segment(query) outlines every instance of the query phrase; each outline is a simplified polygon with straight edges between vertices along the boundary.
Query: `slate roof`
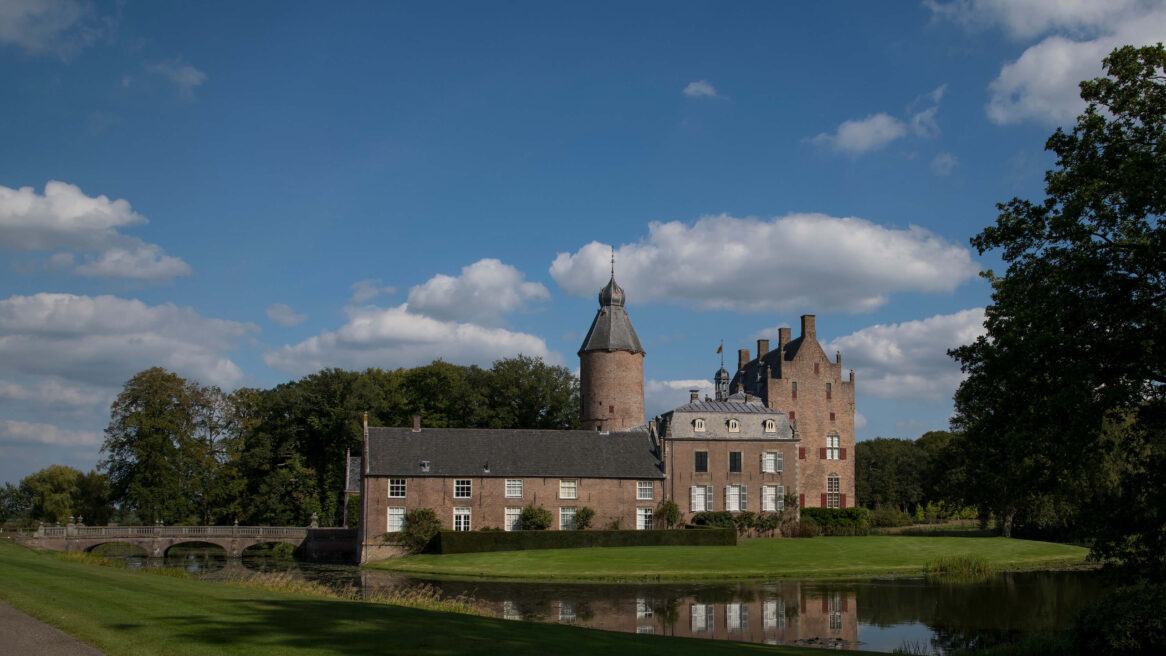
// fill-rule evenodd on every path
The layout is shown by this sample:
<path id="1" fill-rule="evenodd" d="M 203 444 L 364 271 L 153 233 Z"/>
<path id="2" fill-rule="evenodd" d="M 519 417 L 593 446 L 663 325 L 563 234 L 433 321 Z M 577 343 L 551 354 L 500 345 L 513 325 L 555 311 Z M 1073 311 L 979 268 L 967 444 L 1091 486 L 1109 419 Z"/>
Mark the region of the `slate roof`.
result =
<path id="1" fill-rule="evenodd" d="M 361 456 L 353 457 L 349 456 L 348 461 L 345 492 L 351 494 L 361 494 Z"/>
<path id="2" fill-rule="evenodd" d="M 694 401 L 676 408 L 671 412 L 714 413 L 743 414 L 760 414 L 785 415 L 781 411 L 769 408 L 761 403 L 755 402 L 735 401 L 730 396 L 730 400 L 724 401 L 711 400 L 707 401 Z"/>
<path id="3" fill-rule="evenodd" d="M 369 476 L 397 476 L 550 477 L 664 479 L 663 466 L 647 432 L 624 432 L 605 434 L 591 431 L 525 430 L 427 428 L 415 433 L 411 428 L 369 427 Z M 428 460 L 428 471 L 423 471 L 421 464 Z"/>
<path id="4" fill-rule="evenodd" d="M 614 282 L 614 275 L 610 282 L 601 291 L 599 297 L 600 307 L 578 353 L 590 351 L 629 351 L 633 353 L 646 353 L 643 348 L 632 326 L 624 305 L 626 301 L 622 289 Z"/>

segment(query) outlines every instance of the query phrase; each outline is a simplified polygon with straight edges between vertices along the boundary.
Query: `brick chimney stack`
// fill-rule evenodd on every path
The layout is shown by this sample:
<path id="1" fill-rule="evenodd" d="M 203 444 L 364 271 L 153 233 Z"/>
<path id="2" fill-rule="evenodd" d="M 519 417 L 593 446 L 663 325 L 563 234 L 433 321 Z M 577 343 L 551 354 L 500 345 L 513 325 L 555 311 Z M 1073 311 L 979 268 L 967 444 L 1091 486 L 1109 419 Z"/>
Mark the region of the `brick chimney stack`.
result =
<path id="1" fill-rule="evenodd" d="M 801 315 L 801 335 L 805 340 L 814 339 L 816 342 L 815 315 Z"/>
<path id="2" fill-rule="evenodd" d="M 757 357 L 759 360 L 765 356 L 769 350 L 769 339 L 757 339 Z"/>
<path id="3" fill-rule="evenodd" d="M 746 364 L 750 361 L 750 351 L 747 349 L 739 349 L 738 354 L 738 371 L 744 369 Z"/>
<path id="4" fill-rule="evenodd" d="M 412 418 L 413 418 L 413 423 L 412 432 L 421 432 L 421 418 L 419 414 L 414 414 Z"/>

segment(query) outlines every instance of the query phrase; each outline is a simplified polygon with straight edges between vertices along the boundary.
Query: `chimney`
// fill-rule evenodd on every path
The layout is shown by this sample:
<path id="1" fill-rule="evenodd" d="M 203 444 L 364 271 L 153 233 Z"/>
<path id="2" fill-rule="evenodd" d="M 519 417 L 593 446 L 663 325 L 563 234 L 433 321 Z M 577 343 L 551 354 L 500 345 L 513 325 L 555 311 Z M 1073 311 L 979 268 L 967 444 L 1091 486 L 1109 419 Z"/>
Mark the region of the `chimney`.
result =
<path id="1" fill-rule="evenodd" d="M 816 341 L 815 315 L 801 315 L 801 336 L 806 340 L 812 339 Z"/>
<path id="2" fill-rule="evenodd" d="M 757 339 L 757 357 L 759 360 L 765 356 L 769 350 L 769 339 Z"/>
<path id="3" fill-rule="evenodd" d="M 412 418 L 413 418 L 413 425 L 412 432 L 421 432 L 421 418 L 419 414 L 414 414 Z"/>
<path id="4" fill-rule="evenodd" d="M 738 354 L 738 371 L 744 369 L 746 364 L 750 361 L 750 353 L 748 349 L 739 349 Z"/>
<path id="5" fill-rule="evenodd" d="M 697 402 L 699 399 L 699 389 L 690 389 L 690 402 Z"/>
<path id="6" fill-rule="evenodd" d="M 753 398 L 752 394 L 747 392 L 746 391 L 745 398 L 746 402 L 748 403 L 752 402 Z"/>
<path id="7" fill-rule="evenodd" d="M 365 475 L 369 474 L 369 442 L 368 419 L 367 411 L 363 416 L 362 454 L 362 468 Z"/>
<path id="8" fill-rule="evenodd" d="M 782 350 L 791 340 L 791 328 L 787 327 L 779 327 L 778 351 Z"/>

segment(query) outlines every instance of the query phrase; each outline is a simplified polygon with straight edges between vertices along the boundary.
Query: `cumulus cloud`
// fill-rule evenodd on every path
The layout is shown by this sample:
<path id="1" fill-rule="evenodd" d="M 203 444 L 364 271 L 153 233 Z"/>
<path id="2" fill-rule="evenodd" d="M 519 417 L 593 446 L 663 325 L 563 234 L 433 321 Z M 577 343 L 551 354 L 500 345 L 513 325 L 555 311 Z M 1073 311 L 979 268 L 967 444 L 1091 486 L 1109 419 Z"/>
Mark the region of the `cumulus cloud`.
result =
<path id="1" fill-rule="evenodd" d="M 350 299 L 350 303 L 363 303 L 383 293 L 388 294 L 396 293 L 396 288 L 391 286 L 383 286 L 381 279 L 365 279 L 352 284 L 350 287 L 353 291 L 352 295 Z"/>
<path id="2" fill-rule="evenodd" d="M 1037 0 L 1019 2 L 1008 0 L 965 0 L 951 3 L 927 2 L 935 15 L 974 28 L 998 26 L 1014 38 L 1028 40 L 1044 36 L 1041 40 L 1024 51 L 1019 58 L 1004 65 L 999 74 L 989 85 L 989 101 L 985 109 L 991 120 L 999 124 L 1010 124 L 1031 120 L 1052 124 L 1069 124 L 1084 110 L 1084 103 L 1080 100 L 1078 82 L 1102 75 L 1101 59 L 1117 46 L 1128 44 L 1138 46 L 1158 43 L 1166 32 L 1166 1 L 1112 0 L 1108 2 Z"/>
<path id="3" fill-rule="evenodd" d="M 549 292 L 542 284 L 526 282 L 524 274 L 515 268 L 496 259 L 487 258 L 464 267 L 458 277 L 439 274 L 422 284 L 411 288 L 408 295 L 408 305 L 410 312 L 421 314 L 437 319 L 492 324 L 499 323 L 502 315 L 524 307 L 531 303 L 549 300 Z"/>
<path id="4" fill-rule="evenodd" d="M 860 393 L 880 398 L 941 401 L 950 400 L 956 388 L 963 378 L 957 363 L 945 354 L 949 349 L 970 343 L 984 333 L 984 308 L 974 308 L 948 315 L 937 315 L 926 319 L 886 325 L 871 326 L 823 345 L 827 352 L 841 351 L 844 365 L 855 370 Z"/>
<path id="5" fill-rule="evenodd" d="M 162 280 L 191 273 L 190 267 L 181 259 L 167 255 L 160 247 L 120 233 L 119 229 L 147 223 L 146 218 L 133 211 L 129 203 L 123 199 L 111 200 L 104 195 L 88 197 L 75 185 L 57 181 L 48 181 L 41 195 L 30 186 L 17 189 L 0 186 L 0 248 L 15 251 L 65 250 L 96 253 L 76 269 L 77 273 L 89 276 Z M 55 253 L 50 260 L 49 267 L 59 267 L 73 264 L 70 253 Z"/>
<path id="6" fill-rule="evenodd" d="M 0 380 L 0 400 L 79 408 L 92 408 L 109 404 L 112 400 L 112 396 L 107 389 L 90 385 L 68 383 L 59 379 L 50 378 L 31 384 L 23 385 L 8 381 Z"/>
<path id="7" fill-rule="evenodd" d="M 657 416 L 689 402 L 690 390 L 697 389 L 701 398 L 715 395 L 712 381 L 701 379 L 671 380 L 650 380 L 644 382 L 645 411 L 648 418 Z"/>
<path id="8" fill-rule="evenodd" d="M 201 317 L 191 308 L 169 304 L 150 306 L 140 301 L 104 295 L 97 297 L 42 293 L 30 296 L 13 296 L 0 302 L 0 374 L 27 376 L 53 376 L 72 382 L 103 386 L 119 386 L 138 371 L 153 366 L 162 366 L 198 380 L 230 388 L 243 381 L 243 372 L 224 352 L 233 349 L 241 340 L 259 329 L 253 324 Z"/>
<path id="9" fill-rule="evenodd" d="M 185 63 L 180 58 L 174 60 L 152 64 L 147 68 L 150 72 L 158 74 L 168 79 L 176 85 L 181 96 L 187 99 L 194 99 L 194 89 L 203 84 L 208 77 L 205 73 Z"/>
<path id="10" fill-rule="evenodd" d="M 701 310 L 722 309 L 745 312 L 804 310 L 859 312 L 870 311 L 886 303 L 890 294 L 901 292 L 948 292 L 980 271 L 969 251 L 915 225 L 904 229 L 887 228 L 860 218 L 839 218 L 818 214 L 793 214 L 768 220 L 709 215 L 692 224 L 651 222 L 646 240 L 617 247 L 617 279 L 627 292 L 629 305 L 633 313 L 636 303 L 655 301 L 691 306 Z M 573 253 L 559 253 L 550 267 L 550 274 L 565 292 L 582 297 L 594 295 L 609 277 L 610 246 L 593 241 Z M 805 253 L 820 252 L 827 243 L 832 254 L 830 258 L 804 257 Z"/>
<path id="11" fill-rule="evenodd" d="M 296 344 L 265 352 L 263 359 L 267 366 L 295 375 L 304 375 L 328 367 L 359 369 L 369 367 L 410 367 L 428 363 L 436 359 L 465 364 L 488 365 L 495 360 L 520 354 L 539 357 L 553 364 L 561 364 L 563 360 L 557 352 L 550 351 L 543 339 L 529 334 L 453 321 L 444 321 L 412 312 L 407 303 L 386 309 L 369 306 L 348 308 L 348 322 L 335 331 L 327 331 Z"/>
<path id="12" fill-rule="evenodd" d="M 294 312 L 293 308 L 285 304 L 276 303 L 268 307 L 266 311 L 268 318 L 280 325 L 287 326 L 294 326 L 302 324 L 307 318 L 307 314 L 298 314 Z"/>
<path id="13" fill-rule="evenodd" d="M 811 139 L 813 143 L 831 148 L 835 151 L 854 157 L 883 147 L 907 134 L 907 127 L 903 122 L 885 113 L 880 112 L 862 119 L 848 120 L 839 125 L 834 133 L 822 133 Z"/>
<path id="14" fill-rule="evenodd" d="M 708 82 L 704 80 L 700 80 L 689 83 L 683 90 L 684 95 L 691 97 L 718 97 L 716 89 Z"/>
<path id="15" fill-rule="evenodd" d="M 940 176 L 946 176 L 951 174 L 954 169 L 958 164 L 958 158 L 953 154 L 946 152 L 939 152 L 932 160 L 930 164 L 930 168 L 933 174 Z"/>
<path id="16" fill-rule="evenodd" d="M 0 3 L 0 45 L 15 46 L 30 54 L 54 53 L 63 60 L 67 60 L 98 40 L 112 35 L 116 30 L 116 19 L 98 15 L 91 2 L 76 0 L 6 0 Z"/>
<path id="17" fill-rule="evenodd" d="M 4 420 L 0 422 L 0 444 L 8 445 L 13 444 L 24 444 L 62 446 L 100 446 L 103 441 L 103 434 L 99 432 L 63 429 L 51 424 Z"/>

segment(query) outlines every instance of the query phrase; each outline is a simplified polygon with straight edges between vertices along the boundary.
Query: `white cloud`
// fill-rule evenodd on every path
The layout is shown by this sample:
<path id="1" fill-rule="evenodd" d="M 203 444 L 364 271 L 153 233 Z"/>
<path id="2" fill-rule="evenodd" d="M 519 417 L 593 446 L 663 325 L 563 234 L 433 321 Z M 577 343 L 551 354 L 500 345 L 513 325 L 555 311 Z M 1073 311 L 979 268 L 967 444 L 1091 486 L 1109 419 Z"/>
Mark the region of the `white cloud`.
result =
<path id="1" fill-rule="evenodd" d="M 954 169 L 958 164 L 958 158 L 953 154 L 946 152 L 939 152 L 932 160 L 930 164 L 930 168 L 933 174 L 940 176 L 946 176 L 951 174 Z"/>
<path id="2" fill-rule="evenodd" d="M 833 134 L 822 133 L 810 139 L 813 143 L 829 147 L 835 151 L 854 157 L 883 147 L 907 134 L 907 127 L 903 122 L 885 113 L 879 112 L 863 119 L 849 120 L 842 123 Z"/>
<path id="3" fill-rule="evenodd" d="M 63 429 L 51 424 L 4 420 L 0 422 L 0 444 L 28 444 L 62 446 L 100 446 L 103 441 L 103 434 L 99 432 Z"/>
<path id="4" fill-rule="evenodd" d="M 708 82 L 704 80 L 700 80 L 689 83 L 683 90 L 684 95 L 691 97 L 718 97 L 716 89 Z"/>
<path id="5" fill-rule="evenodd" d="M 0 302 L 0 373 L 24 376 L 54 376 L 68 381 L 103 386 L 119 386 L 137 372 L 152 366 L 162 366 L 198 380 L 230 388 L 243 381 L 243 371 L 223 353 L 259 328 L 251 324 L 201 317 L 193 309 L 169 304 L 149 306 L 140 301 L 108 296 L 86 296 L 42 293 L 30 296 L 13 296 Z"/>
<path id="6" fill-rule="evenodd" d="M 793 214 L 768 220 L 709 215 L 692 224 L 651 222 L 647 240 L 617 247 L 615 276 L 626 291 L 632 313 L 637 303 L 656 301 L 691 306 L 701 310 L 724 309 L 742 312 L 759 312 L 800 310 L 866 312 L 885 304 L 890 294 L 898 292 L 950 292 L 961 283 L 980 272 L 968 249 L 948 242 L 923 228 L 890 229 L 859 218 L 837 218 L 819 214 Z M 610 246 L 593 241 L 574 253 L 558 253 L 549 271 L 564 292 L 583 297 L 594 295 L 609 277 Z M 828 244 L 832 257 L 804 257 L 805 253 L 819 252 Z"/>
<path id="7" fill-rule="evenodd" d="M 502 315 L 524 307 L 530 303 L 550 300 L 549 291 L 540 283 L 525 282 L 525 275 L 515 268 L 496 259 L 487 258 L 464 267 L 458 277 L 439 274 L 422 284 L 409 289 L 408 305 L 411 312 L 442 320 L 469 321 L 477 323 L 495 324 L 500 321 Z"/>
<path id="8" fill-rule="evenodd" d="M 947 315 L 937 315 L 926 319 L 886 325 L 871 326 L 823 345 L 827 353 L 841 350 L 844 368 L 853 368 L 856 373 L 856 383 L 860 394 L 886 399 L 949 400 L 963 377 L 956 362 L 946 355 L 948 349 L 971 343 L 979 336 L 984 334 L 984 308 L 974 308 Z"/>
<path id="9" fill-rule="evenodd" d="M 1126 44 L 1140 46 L 1160 42 L 1166 32 L 1166 1 L 1111 0 L 1104 2 L 1089 0 L 965 0 L 951 3 L 927 2 L 936 16 L 950 19 L 971 28 L 1000 27 L 1016 39 L 1029 40 L 1043 36 L 1042 40 L 1026 49 L 1017 60 L 1007 63 L 989 86 L 990 98 L 985 110 L 991 120 L 999 124 L 1010 124 L 1031 120 L 1063 125 L 1071 123 L 1086 107 L 1079 97 L 1078 82 L 1102 75 L 1101 61 L 1113 48 Z"/>
<path id="10" fill-rule="evenodd" d="M 71 384 L 56 378 L 48 378 L 31 385 L 22 385 L 7 381 L 0 380 L 0 400 L 59 406 L 65 406 L 83 408 L 87 407 L 91 408 L 109 404 L 113 400 L 107 389 L 83 384 Z"/>
<path id="11" fill-rule="evenodd" d="M 689 402 L 691 389 L 697 389 L 700 398 L 714 395 L 715 392 L 712 381 L 701 379 L 673 380 L 660 381 L 649 379 L 644 384 L 645 409 L 647 418 L 652 418 Z"/>
<path id="12" fill-rule="evenodd" d="M 194 96 L 194 90 L 205 82 L 207 74 L 185 63 L 179 58 L 174 60 L 152 64 L 147 68 L 150 72 L 159 74 L 167 78 L 177 85 L 180 95 L 191 100 Z"/>
<path id="13" fill-rule="evenodd" d="M 359 369 L 370 367 L 411 367 L 442 359 L 453 363 L 488 365 L 495 360 L 520 354 L 539 357 L 553 364 L 561 364 L 563 360 L 559 354 L 548 349 L 544 339 L 529 334 L 465 323 L 443 321 L 411 312 L 407 304 L 385 309 L 369 306 L 348 308 L 348 322 L 335 331 L 327 331 L 296 344 L 265 352 L 263 359 L 267 366 L 295 375 L 304 375 L 328 367 Z"/>
<path id="14" fill-rule="evenodd" d="M 118 229 L 146 223 L 146 218 L 133 211 L 129 203 L 123 199 L 111 200 L 104 195 L 89 198 L 75 185 L 57 181 L 49 181 L 40 195 L 31 186 L 17 189 L 0 186 L 0 248 L 18 251 L 39 251 L 63 249 L 97 254 L 75 270 L 84 276 L 121 277 L 156 280 L 189 274 L 192 270 L 183 260 L 165 254 L 160 247 L 120 233 Z M 72 264 L 71 253 L 55 253 L 49 260 L 50 269 Z"/>
<path id="15" fill-rule="evenodd" d="M 856 411 L 854 418 L 854 425 L 855 429 L 861 429 L 866 427 L 868 423 L 867 418 L 861 413 Z"/>
<path id="16" fill-rule="evenodd" d="M 287 326 L 294 326 L 302 324 L 307 318 L 307 314 L 298 314 L 294 312 L 293 308 L 285 304 L 276 303 L 268 307 L 266 311 L 268 318 L 280 325 Z"/>
<path id="17" fill-rule="evenodd" d="M 63 60 L 67 60 L 97 40 L 112 35 L 116 29 L 116 22 L 113 18 L 98 16 L 91 2 L 73 0 L 5 0 L 0 3 L 0 45 L 11 45 L 22 49 L 31 54 L 54 53 Z"/>
<path id="18" fill-rule="evenodd" d="M 382 286 L 382 281 L 379 279 L 365 279 L 352 284 L 350 287 L 353 291 L 350 303 L 363 303 L 383 293 L 388 294 L 396 293 L 396 288 L 391 286 Z"/>

